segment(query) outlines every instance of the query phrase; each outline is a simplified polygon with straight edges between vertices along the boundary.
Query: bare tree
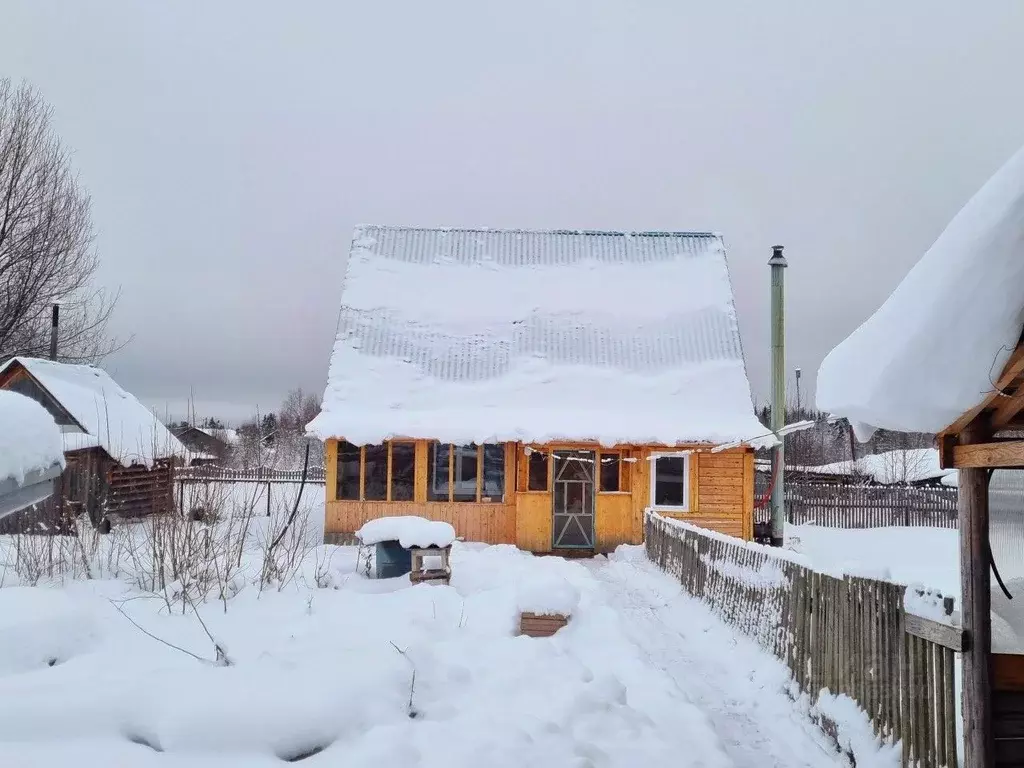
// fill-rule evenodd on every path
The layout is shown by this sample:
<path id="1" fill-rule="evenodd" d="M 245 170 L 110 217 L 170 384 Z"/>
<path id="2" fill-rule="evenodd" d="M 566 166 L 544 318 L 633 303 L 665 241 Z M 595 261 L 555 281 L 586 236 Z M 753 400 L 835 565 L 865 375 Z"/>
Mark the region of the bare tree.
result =
<path id="1" fill-rule="evenodd" d="M 105 331 L 117 297 L 93 286 L 98 260 L 92 245 L 93 229 L 90 200 L 72 169 L 69 151 L 60 143 L 52 127 L 52 110 L 37 92 L 27 85 L 15 87 L 9 79 L 0 79 L 0 360 L 13 355 L 44 355 L 48 347 L 50 307 L 55 303 L 63 304 L 60 331 L 60 358 L 68 361 L 91 361 L 102 357 L 116 347 Z"/>

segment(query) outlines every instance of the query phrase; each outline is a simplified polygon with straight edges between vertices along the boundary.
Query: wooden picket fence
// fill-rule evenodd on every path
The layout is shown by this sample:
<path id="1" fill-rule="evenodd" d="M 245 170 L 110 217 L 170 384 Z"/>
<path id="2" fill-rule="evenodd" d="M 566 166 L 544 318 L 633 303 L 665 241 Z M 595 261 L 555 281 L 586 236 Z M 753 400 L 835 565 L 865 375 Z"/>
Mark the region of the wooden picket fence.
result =
<path id="1" fill-rule="evenodd" d="M 190 482 L 285 482 L 300 483 L 302 478 L 302 469 L 289 470 L 262 468 L 241 469 L 217 466 L 212 464 L 180 468 L 176 470 L 176 480 Z M 322 467 L 310 466 L 308 472 L 306 482 L 321 484 L 326 483 L 326 470 Z"/>
<path id="2" fill-rule="evenodd" d="M 835 483 L 821 483 L 787 478 L 785 496 L 787 522 L 795 524 L 808 524 L 844 528 L 861 528 L 903 526 L 918 526 L 958 528 L 958 488 L 941 486 L 908 486 L 862 485 Z M 755 478 L 756 495 L 759 499 L 767 492 L 770 480 L 763 472 Z M 756 511 L 756 522 L 767 522 L 771 513 L 765 504 Z"/>
<path id="3" fill-rule="evenodd" d="M 816 704 L 823 693 L 844 694 L 855 700 L 867 715 L 877 736 L 892 743 L 902 742 L 903 765 L 924 768 L 957 768 L 958 748 L 956 725 L 954 652 L 961 650 L 962 632 L 949 624 L 906 613 L 904 609 L 905 586 L 873 579 L 829 576 L 791 562 L 763 547 L 702 530 L 648 512 L 645 524 L 645 549 L 650 560 L 679 579 L 685 589 L 705 603 L 725 621 L 747 635 L 787 665 L 799 687 Z M 825 715 L 818 719 L 823 728 L 835 738 L 837 726 Z M 948 615 L 952 610 L 952 599 L 930 596 Z"/>

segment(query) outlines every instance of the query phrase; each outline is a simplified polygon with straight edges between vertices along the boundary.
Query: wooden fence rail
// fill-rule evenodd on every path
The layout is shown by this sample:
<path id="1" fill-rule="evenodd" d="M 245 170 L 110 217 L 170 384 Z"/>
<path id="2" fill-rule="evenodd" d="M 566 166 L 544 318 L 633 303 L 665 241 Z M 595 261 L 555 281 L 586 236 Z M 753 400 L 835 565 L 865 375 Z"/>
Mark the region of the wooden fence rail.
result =
<path id="1" fill-rule="evenodd" d="M 176 472 L 176 479 L 180 481 L 209 482 L 301 482 L 302 470 L 287 470 L 263 468 L 241 469 L 209 465 L 179 468 Z M 322 484 L 326 482 L 326 469 L 312 466 L 308 470 L 307 483 Z"/>
<path id="2" fill-rule="evenodd" d="M 785 496 L 787 521 L 794 524 L 813 524 L 831 527 L 858 528 L 899 526 L 958 527 L 957 501 L 959 491 L 954 487 L 936 486 L 898 486 L 831 484 L 803 481 L 786 481 Z M 759 499 L 766 493 L 770 481 L 762 472 L 755 480 L 756 495 Z M 769 521 L 770 512 L 766 504 L 757 510 L 756 522 Z"/>
<path id="3" fill-rule="evenodd" d="M 867 715 L 877 736 L 893 743 L 902 742 L 903 765 L 924 768 L 956 768 L 958 761 L 956 725 L 954 652 L 961 650 L 957 628 L 904 611 L 906 586 L 871 579 L 829 576 L 796 564 L 757 546 L 647 513 L 645 544 L 648 559 L 679 579 L 686 590 L 787 665 L 800 689 L 816 704 L 823 694 L 845 695 L 855 700 Z M 952 600 L 937 597 L 947 614 L 952 611 Z M 835 729 L 825 717 L 822 726 Z"/>

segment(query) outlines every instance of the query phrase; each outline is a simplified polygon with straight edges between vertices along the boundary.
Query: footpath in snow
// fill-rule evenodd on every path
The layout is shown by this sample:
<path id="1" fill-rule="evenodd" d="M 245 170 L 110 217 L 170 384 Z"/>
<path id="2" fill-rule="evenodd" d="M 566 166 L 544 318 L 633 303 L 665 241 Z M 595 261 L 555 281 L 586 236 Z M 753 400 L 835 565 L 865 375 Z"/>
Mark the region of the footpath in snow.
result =
<path id="1" fill-rule="evenodd" d="M 75 765 L 187 766 L 279 766 L 287 759 L 304 766 L 402 765 L 408 768 L 529 767 L 608 768 L 665 765 L 705 768 L 803 768 L 845 765 L 786 695 L 786 670 L 746 639 L 737 636 L 632 548 L 585 563 L 534 557 L 507 546 L 454 545 L 452 586 L 410 586 L 408 579 L 368 580 L 355 548 L 312 546 L 291 579 L 259 587 L 258 545 L 248 552 L 226 598 L 197 602 L 201 622 L 170 585 L 166 593 L 140 590 L 138 574 L 116 564 L 116 552 L 76 553 L 93 558 L 89 579 L 50 581 L 49 586 L 20 586 L 10 540 L 0 540 L 8 565 L 0 598 L 0 764 L 52 768 Z M 515 636 L 523 584 L 569 587 L 579 601 L 569 625 L 550 639 Z M 231 663 L 218 667 L 212 636 Z"/>

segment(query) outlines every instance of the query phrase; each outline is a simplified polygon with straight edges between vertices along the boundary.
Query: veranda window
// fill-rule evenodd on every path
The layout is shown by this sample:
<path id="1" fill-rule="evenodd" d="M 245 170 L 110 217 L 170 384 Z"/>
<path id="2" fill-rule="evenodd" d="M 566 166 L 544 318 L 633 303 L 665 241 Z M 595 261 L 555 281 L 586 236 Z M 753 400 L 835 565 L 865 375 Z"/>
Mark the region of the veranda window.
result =
<path id="1" fill-rule="evenodd" d="M 428 500 L 435 501 L 502 503 L 504 496 L 505 472 L 505 444 L 471 445 L 458 446 L 433 442 L 429 449 L 429 467 Z"/>
<path id="2" fill-rule="evenodd" d="M 360 447 L 343 441 L 338 443 L 337 476 L 337 499 L 360 501 L 410 501 L 414 500 L 415 474 L 415 444 L 410 442 L 390 442 Z"/>
<path id="3" fill-rule="evenodd" d="M 652 457 L 651 480 L 651 496 L 654 508 L 674 511 L 687 511 L 689 507 L 689 456 L 670 454 L 668 455 L 656 455 Z"/>

